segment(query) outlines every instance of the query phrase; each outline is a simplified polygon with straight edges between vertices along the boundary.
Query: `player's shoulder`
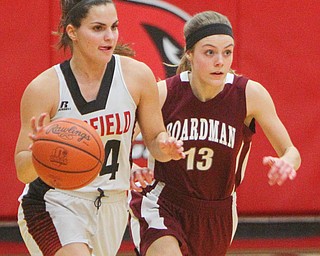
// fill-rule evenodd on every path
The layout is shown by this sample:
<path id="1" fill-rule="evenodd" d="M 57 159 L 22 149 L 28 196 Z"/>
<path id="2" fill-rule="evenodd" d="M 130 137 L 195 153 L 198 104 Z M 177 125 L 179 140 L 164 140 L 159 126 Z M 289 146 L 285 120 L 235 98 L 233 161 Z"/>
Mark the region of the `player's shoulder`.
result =
<path id="1" fill-rule="evenodd" d="M 181 91 L 182 88 L 186 88 L 190 86 L 188 71 L 184 71 L 184 72 L 172 75 L 173 76 L 167 77 L 164 81 L 166 82 L 164 83 L 167 88 L 168 91 L 172 91 L 174 94 L 179 92 L 183 93 Z"/>
<path id="2" fill-rule="evenodd" d="M 135 81 L 139 83 L 155 83 L 155 78 L 153 73 L 151 69 L 148 65 L 141 61 L 139 61 L 130 57 L 124 56 L 120 56 L 121 66 L 122 72 L 125 78 L 130 79 L 132 83 L 133 82 Z"/>
<path id="3" fill-rule="evenodd" d="M 49 85 L 59 80 L 58 79 L 55 69 L 54 71 L 54 67 L 52 67 L 46 70 L 41 73 L 30 82 L 29 86 L 31 86 L 38 87 L 36 86 L 44 87 Z"/>
<path id="4" fill-rule="evenodd" d="M 145 63 L 141 61 L 135 59 L 131 57 L 125 56 L 120 56 L 121 65 L 122 69 L 127 70 L 127 69 L 131 70 L 131 73 L 133 68 L 136 73 L 142 72 L 140 73 L 147 72 L 151 72 L 151 68 Z"/>
<path id="5" fill-rule="evenodd" d="M 258 94 L 266 91 L 265 87 L 260 83 L 256 81 L 249 79 L 247 82 L 247 92 L 252 92 L 250 93 Z"/>
<path id="6" fill-rule="evenodd" d="M 248 80 L 246 88 L 246 97 L 249 102 L 253 102 L 258 104 L 265 101 L 270 99 L 270 95 L 266 88 L 260 83 L 256 81 L 252 80 Z"/>
<path id="7" fill-rule="evenodd" d="M 28 85 L 25 91 L 25 94 L 29 93 L 37 95 L 46 94 L 50 95 L 55 88 L 57 88 L 58 82 L 58 77 L 53 67 L 50 68 L 44 71 L 34 78 Z"/>

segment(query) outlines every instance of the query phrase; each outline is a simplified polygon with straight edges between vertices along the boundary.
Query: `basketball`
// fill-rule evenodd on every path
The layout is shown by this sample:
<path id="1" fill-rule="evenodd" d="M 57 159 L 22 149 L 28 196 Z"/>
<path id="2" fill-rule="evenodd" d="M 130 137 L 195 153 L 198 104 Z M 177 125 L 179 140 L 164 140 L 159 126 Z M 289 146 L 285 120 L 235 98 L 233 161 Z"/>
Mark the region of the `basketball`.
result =
<path id="1" fill-rule="evenodd" d="M 96 131 L 93 127 L 81 120 L 70 118 L 63 118 L 53 121 L 41 129 L 37 135 L 32 147 L 32 158 L 33 164 L 40 178 L 48 185 L 55 188 L 70 190 L 80 188 L 88 184 L 96 178 L 100 171 L 104 160 L 104 148 L 101 139 Z"/>

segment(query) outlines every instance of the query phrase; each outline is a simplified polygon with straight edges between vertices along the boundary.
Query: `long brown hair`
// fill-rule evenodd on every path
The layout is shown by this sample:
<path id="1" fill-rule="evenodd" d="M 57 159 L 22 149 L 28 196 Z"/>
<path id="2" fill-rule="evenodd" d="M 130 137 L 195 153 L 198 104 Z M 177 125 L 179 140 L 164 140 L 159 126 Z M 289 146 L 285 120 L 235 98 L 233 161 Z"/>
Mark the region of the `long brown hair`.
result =
<path id="1" fill-rule="evenodd" d="M 56 45 L 58 49 L 64 49 L 65 52 L 68 48 L 72 51 L 73 46 L 72 41 L 69 37 L 66 31 L 66 27 L 70 24 L 77 28 L 81 27 L 81 21 L 86 18 L 91 7 L 101 5 L 114 4 L 112 0 L 61 0 L 60 3 L 61 12 L 61 16 L 57 31 L 53 33 L 59 36 L 59 41 Z M 117 43 L 114 53 L 117 54 L 133 57 L 135 54 L 134 50 L 131 48 L 129 44 L 121 43 Z"/>

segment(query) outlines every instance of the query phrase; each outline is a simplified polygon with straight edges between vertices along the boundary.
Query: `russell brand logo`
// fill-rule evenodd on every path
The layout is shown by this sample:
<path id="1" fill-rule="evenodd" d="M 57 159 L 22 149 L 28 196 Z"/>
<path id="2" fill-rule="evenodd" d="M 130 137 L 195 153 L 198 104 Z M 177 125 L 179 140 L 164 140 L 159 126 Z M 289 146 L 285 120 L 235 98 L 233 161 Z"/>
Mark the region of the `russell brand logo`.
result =
<path id="1" fill-rule="evenodd" d="M 62 111 L 71 110 L 70 106 L 69 108 L 68 106 L 69 102 L 67 101 L 61 101 L 60 106 L 58 111 Z"/>

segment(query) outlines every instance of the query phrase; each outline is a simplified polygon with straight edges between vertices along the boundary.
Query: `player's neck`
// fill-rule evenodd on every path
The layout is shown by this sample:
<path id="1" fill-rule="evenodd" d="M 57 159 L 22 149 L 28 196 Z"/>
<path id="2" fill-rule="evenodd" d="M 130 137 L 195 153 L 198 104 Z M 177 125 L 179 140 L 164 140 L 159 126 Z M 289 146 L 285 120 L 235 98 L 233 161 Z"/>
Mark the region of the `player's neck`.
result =
<path id="1" fill-rule="evenodd" d="M 214 82 L 210 83 L 208 83 L 204 80 L 200 78 L 198 78 L 189 73 L 189 79 L 191 88 L 195 97 L 197 97 L 200 101 L 205 102 L 212 99 L 218 95 L 223 89 L 225 84 L 224 81 L 219 83 Z"/>
<path id="2" fill-rule="evenodd" d="M 76 77 L 81 77 L 82 79 L 91 80 L 100 80 L 104 73 L 106 68 L 106 64 L 104 63 L 93 63 L 89 61 L 81 59 L 77 57 L 72 57 L 70 61 L 70 66 L 72 71 Z"/>

